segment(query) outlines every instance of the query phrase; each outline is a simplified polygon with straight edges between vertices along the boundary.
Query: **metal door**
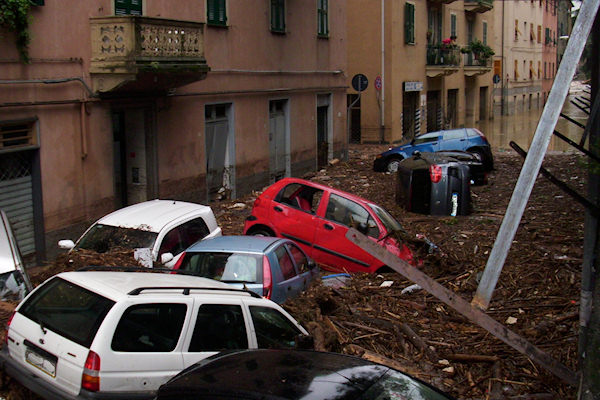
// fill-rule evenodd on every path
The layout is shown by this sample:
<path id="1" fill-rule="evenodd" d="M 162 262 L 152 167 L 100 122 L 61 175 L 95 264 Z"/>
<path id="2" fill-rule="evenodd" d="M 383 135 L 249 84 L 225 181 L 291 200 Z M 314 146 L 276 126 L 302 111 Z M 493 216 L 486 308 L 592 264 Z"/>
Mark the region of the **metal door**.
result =
<path id="1" fill-rule="evenodd" d="M 270 101 L 270 109 L 269 118 L 270 122 L 269 135 L 269 144 L 270 156 L 269 160 L 270 170 L 270 182 L 272 183 L 286 176 L 288 158 L 287 149 L 286 125 L 285 100 Z"/>
<path id="2" fill-rule="evenodd" d="M 207 105 L 205 111 L 205 134 L 206 146 L 207 182 L 208 200 L 214 200 L 218 195 L 219 191 L 229 193 L 232 188 L 231 176 L 229 164 L 230 130 L 229 117 L 229 104 Z"/>

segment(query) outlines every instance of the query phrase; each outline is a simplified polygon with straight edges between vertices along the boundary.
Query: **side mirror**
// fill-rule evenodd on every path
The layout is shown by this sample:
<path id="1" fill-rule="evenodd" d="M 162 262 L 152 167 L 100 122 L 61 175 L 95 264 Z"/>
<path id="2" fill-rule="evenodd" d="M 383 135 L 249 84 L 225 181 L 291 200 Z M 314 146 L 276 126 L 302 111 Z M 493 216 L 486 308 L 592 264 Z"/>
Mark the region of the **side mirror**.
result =
<path id="1" fill-rule="evenodd" d="M 359 232 L 365 235 L 368 233 L 369 228 L 367 224 L 365 223 L 359 223 L 356 228 Z"/>
<path id="2" fill-rule="evenodd" d="M 314 350 L 314 337 L 309 335 L 300 334 L 295 337 L 295 344 L 294 348 L 296 349 L 305 350 Z"/>
<path id="3" fill-rule="evenodd" d="M 58 242 L 58 247 L 62 249 L 69 250 L 73 249 L 75 247 L 75 243 L 71 240 L 61 240 L 59 241 Z"/>
<path id="4" fill-rule="evenodd" d="M 171 261 L 174 257 L 172 253 L 166 252 L 168 253 L 163 253 L 161 256 L 161 260 L 160 260 L 162 264 L 165 264 Z"/>
<path id="5" fill-rule="evenodd" d="M 308 262 L 308 268 L 310 269 L 314 269 L 317 265 L 315 261 L 311 259 L 309 259 Z"/>

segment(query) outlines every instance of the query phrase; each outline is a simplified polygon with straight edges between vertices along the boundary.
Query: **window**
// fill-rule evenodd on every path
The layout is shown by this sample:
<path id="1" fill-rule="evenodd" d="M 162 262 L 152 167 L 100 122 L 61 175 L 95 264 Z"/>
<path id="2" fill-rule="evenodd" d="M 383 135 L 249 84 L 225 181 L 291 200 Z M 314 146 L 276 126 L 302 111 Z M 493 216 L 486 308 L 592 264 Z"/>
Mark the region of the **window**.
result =
<path id="1" fill-rule="evenodd" d="M 299 273 L 301 274 L 309 271 L 308 259 L 302 251 L 294 244 L 288 243 L 286 246 L 290 252 L 294 260 Z"/>
<path id="2" fill-rule="evenodd" d="M 114 302 L 88 290 L 59 278 L 54 278 L 53 280 L 31 295 L 20 308 L 20 313 L 35 322 L 46 327 L 59 335 L 63 336 L 82 346 L 89 348 L 101 323 L 108 312 L 113 306 Z"/>
<path id="3" fill-rule="evenodd" d="M 276 201 L 287 205 L 313 214 L 317 211 L 321 197 L 322 197 L 323 191 L 309 186 L 293 183 L 294 184 L 287 185 L 278 195 L 275 200 Z"/>
<path id="4" fill-rule="evenodd" d="M 437 132 L 432 132 L 416 137 L 413 143 L 415 145 L 423 143 L 432 142 L 433 142 L 437 141 L 441 133 Z"/>
<path id="5" fill-rule="evenodd" d="M 465 135 L 465 131 L 462 129 L 454 129 L 450 130 L 444 131 L 443 136 L 443 140 L 464 139 Z"/>
<path id="6" fill-rule="evenodd" d="M 535 41 L 535 32 L 534 25 L 532 22 L 530 25 L 530 39 L 531 41 Z"/>
<path id="7" fill-rule="evenodd" d="M 188 352 L 216 351 L 248 348 L 248 341 L 245 323 L 241 307 L 237 305 L 207 304 L 203 304 L 199 308 L 194 330 Z"/>
<path id="8" fill-rule="evenodd" d="M 164 253 L 169 253 L 176 255 L 184 250 L 197 241 L 203 238 L 209 234 L 209 230 L 202 217 L 197 218 L 182 224 L 168 232 L 163 239 L 158 253 L 159 257 Z"/>
<path id="9" fill-rule="evenodd" d="M 450 19 L 450 35 L 451 37 L 455 37 L 457 36 L 456 31 L 457 28 L 456 27 L 457 21 L 456 14 L 451 14 Z"/>
<path id="10" fill-rule="evenodd" d="M 533 67 L 533 62 L 534 61 L 530 60 L 529 67 L 529 78 L 532 79 L 534 78 L 535 71 Z"/>
<path id="11" fill-rule="evenodd" d="M 281 270 L 284 278 L 284 280 L 289 280 L 296 276 L 296 272 L 291 258 L 284 247 L 282 246 L 275 249 L 275 253 Z"/>
<path id="12" fill-rule="evenodd" d="M 160 304 L 140 304 L 129 307 L 123 314 L 118 324 L 113 337 L 111 347 L 113 351 L 134 352 L 170 352 L 174 350 L 179 339 L 188 307 L 184 304 L 170 303 L 162 303 Z"/>
<path id="13" fill-rule="evenodd" d="M 371 217 L 367 210 L 357 203 L 342 197 L 335 194 L 331 194 L 328 202 L 325 218 L 327 219 L 346 226 L 356 228 L 360 225 L 365 225 L 368 229 L 368 235 L 372 237 L 378 237 L 379 233 L 376 224 Z"/>
<path id="14" fill-rule="evenodd" d="M 405 13 L 404 17 L 405 29 L 405 44 L 415 44 L 415 5 L 411 3 L 405 3 Z"/>
<path id="15" fill-rule="evenodd" d="M 285 33 L 285 0 L 271 0 L 271 31 L 279 33 Z"/>
<path id="16" fill-rule="evenodd" d="M 518 36 L 520 33 L 519 27 L 518 24 L 518 20 L 515 20 L 514 36 L 514 40 L 518 40 Z"/>
<path id="17" fill-rule="evenodd" d="M 537 74 L 537 78 L 540 79 L 541 77 L 541 61 L 538 61 Z"/>
<path id="18" fill-rule="evenodd" d="M 514 78 L 516 81 L 519 77 L 518 68 L 518 60 L 514 60 Z"/>
<path id="19" fill-rule="evenodd" d="M 115 5 L 115 15 L 142 15 L 142 0 L 115 0 L 114 7 Z"/>
<path id="20" fill-rule="evenodd" d="M 226 10 L 226 0 L 207 0 L 207 24 L 210 25 L 226 26 L 227 21 Z"/>
<path id="21" fill-rule="evenodd" d="M 250 306 L 250 310 L 256 335 L 257 343 L 259 348 L 294 348 L 296 341 L 296 337 L 301 334 L 298 328 L 284 315 L 277 310 L 268 307 Z"/>
<path id="22" fill-rule="evenodd" d="M 547 77 L 547 62 L 544 62 L 544 79 L 548 78 Z"/>
<path id="23" fill-rule="evenodd" d="M 541 25 L 538 25 L 537 30 L 537 42 L 540 43 L 541 43 L 541 39 L 542 35 L 541 30 L 542 29 Z"/>
<path id="24" fill-rule="evenodd" d="M 487 22 L 484 21 L 482 26 L 483 32 L 483 44 L 487 45 L 488 26 Z"/>
<path id="25" fill-rule="evenodd" d="M 238 282 L 253 283 L 260 283 L 259 279 L 262 272 L 262 255 L 258 254 L 241 252 L 235 253 L 222 251 L 216 252 L 206 252 L 208 251 L 195 252 L 187 251 L 179 269 L 181 270 L 190 271 L 199 276 L 211 279 L 225 281 L 228 283 Z"/>
<path id="26" fill-rule="evenodd" d="M 329 35 L 328 18 L 328 0 L 317 0 L 317 20 L 318 26 L 317 30 L 318 36 L 322 37 L 326 37 Z"/>
<path id="27" fill-rule="evenodd" d="M 38 137 L 36 133 L 36 126 L 35 121 L 22 121 L 18 122 L 8 123 L 0 125 L 0 153 L 4 150 L 11 150 L 17 148 L 29 148 L 38 147 Z"/>

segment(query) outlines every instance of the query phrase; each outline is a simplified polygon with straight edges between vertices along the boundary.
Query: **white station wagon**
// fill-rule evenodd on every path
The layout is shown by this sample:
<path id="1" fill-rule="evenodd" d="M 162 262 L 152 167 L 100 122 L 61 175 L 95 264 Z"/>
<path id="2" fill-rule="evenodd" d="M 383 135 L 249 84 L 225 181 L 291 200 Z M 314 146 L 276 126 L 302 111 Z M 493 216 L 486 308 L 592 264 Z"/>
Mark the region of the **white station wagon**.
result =
<path id="1" fill-rule="evenodd" d="M 62 240 L 58 243 L 60 248 L 72 250 L 83 249 L 92 250 L 103 253 L 115 248 L 142 249 L 149 249 L 151 254 L 151 261 L 158 261 L 168 267 L 172 267 L 177 261 L 184 250 L 197 241 L 206 238 L 221 236 L 222 232 L 210 207 L 198 204 L 171 200 L 160 200 L 156 199 L 129 206 L 115 211 L 101 218 L 85 231 L 76 244 L 71 240 Z"/>
<path id="2" fill-rule="evenodd" d="M 293 348 L 307 331 L 276 303 L 251 292 L 234 288 L 224 283 L 200 277 L 150 272 L 78 271 L 58 274 L 40 285 L 21 302 L 9 320 L 5 345 L 0 353 L 0 366 L 13 378 L 46 399 L 152 399 L 159 386 L 188 366 L 223 350 L 265 348 Z"/>

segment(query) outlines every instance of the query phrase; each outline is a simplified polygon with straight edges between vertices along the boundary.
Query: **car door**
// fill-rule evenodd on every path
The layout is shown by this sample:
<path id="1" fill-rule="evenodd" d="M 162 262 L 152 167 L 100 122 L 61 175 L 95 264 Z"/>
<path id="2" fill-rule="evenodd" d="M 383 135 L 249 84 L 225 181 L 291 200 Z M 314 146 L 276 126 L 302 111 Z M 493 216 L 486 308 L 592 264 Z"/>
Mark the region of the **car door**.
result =
<path id="1" fill-rule="evenodd" d="M 257 348 L 295 348 L 299 335 L 307 335 L 306 331 L 303 331 L 296 322 L 292 320 L 290 316 L 283 313 L 282 311 L 267 304 L 254 304 L 248 300 L 248 305 L 253 336 L 253 345 Z"/>
<path id="2" fill-rule="evenodd" d="M 273 283 L 273 292 L 271 296 L 271 300 L 277 303 L 281 303 L 287 299 L 294 296 L 303 290 L 303 279 L 297 272 L 293 258 L 288 249 L 285 242 L 280 242 L 272 251 L 269 259 L 277 261 L 271 267 Z"/>
<path id="3" fill-rule="evenodd" d="M 441 138 L 442 132 L 437 131 L 435 132 L 430 132 L 419 136 L 414 139 L 412 143 L 412 147 L 410 151 L 411 156 L 415 151 L 426 152 L 434 152 L 439 150 L 440 144 L 439 142 Z"/>
<path id="4" fill-rule="evenodd" d="M 357 226 L 361 223 L 367 224 L 369 228 L 369 236 L 378 237 L 379 231 L 369 212 L 361 205 L 337 194 L 331 193 L 327 200 L 327 205 L 324 215 L 317 228 L 317 240 L 314 245 L 314 258 L 317 263 L 324 265 L 326 269 L 342 272 L 373 272 L 369 269 L 377 263 L 376 259 L 356 245 L 349 241 L 345 236 L 350 226 Z"/>
<path id="5" fill-rule="evenodd" d="M 466 150 L 467 144 L 466 130 L 464 128 L 460 129 L 455 129 L 447 130 L 443 131 L 442 139 L 439 143 L 439 150 Z"/>
<path id="6" fill-rule="evenodd" d="M 182 333 L 186 331 L 190 320 L 189 316 L 193 308 L 193 300 L 189 298 L 178 298 L 175 302 L 172 296 L 159 297 L 153 296 L 151 302 L 132 301 L 119 303 L 119 308 L 107 318 L 105 326 L 113 327 L 113 332 L 103 332 L 97 336 L 103 340 L 96 340 L 92 349 L 101 355 L 101 391 L 156 391 L 158 387 L 184 368 L 181 354 L 184 336 Z"/>
<path id="7" fill-rule="evenodd" d="M 189 366 L 220 351 L 250 348 L 249 324 L 243 310 L 241 301 L 234 299 L 221 299 L 217 302 L 204 301 L 197 301 L 194 310 L 191 322 L 187 331 L 182 353 L 184 368 Z"/>
<path id="8" fill-rule="evenodd" d="M 177 262 L 183 251 L 197 241 L 207 237 L 210 232 L 207 225 L 202 217 L 199 217 L 183 223 L 171 229 L 163 236 L 157 237 L 157 246 L 158 248 L 156 260 L 160 262 L 162 254 L 167 253 L 171 253 L 174 257 L 164 265 L 170 268 Z"/>
<path id="9" fill-rule="evenodd" d="M 318 205 L 318 201 L 322 192 L 309 186 L 297 183 L 291 183 L 283 188 L 271 203 L 269 213 L 271 224 L 279 230 L 279 236 L 293 240 L 299 244 L 308 255 L 312 254 L 312 243 L 314 242 L 317 219 L 315 212 Z M 306 207 L 301 199 L 306 200 L 310 205 Z M 315 201 L 317 205 L 312 205 Z"/>

